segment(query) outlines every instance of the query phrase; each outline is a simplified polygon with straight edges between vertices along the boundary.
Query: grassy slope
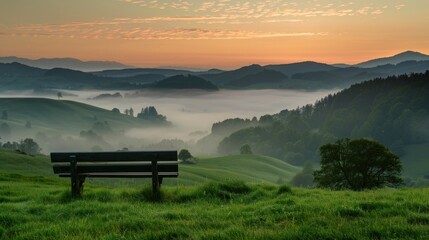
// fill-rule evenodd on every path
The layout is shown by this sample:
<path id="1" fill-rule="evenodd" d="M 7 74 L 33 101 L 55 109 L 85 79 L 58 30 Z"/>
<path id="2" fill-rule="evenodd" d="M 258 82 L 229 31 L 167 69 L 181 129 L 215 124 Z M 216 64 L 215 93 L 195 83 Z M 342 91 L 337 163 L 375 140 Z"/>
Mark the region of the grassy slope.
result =
<path id="1" fill-rule="evenodd" d="M 204 181 L 233 179 L 240 180 L 251 183 L 267 182 L 276 183 L 281 177 L 285 181 L 289 181 L 300 169 L 276 159 L 268 157 L 251 155 L 240 155 L 206 159 L 199 160 L 197 164 L 187 165 L 180 165 L 179 170 L 180 176 L 176 179 L 166 179 L 165 183 L 168 185 L 185 185 L 196 184 Z M 44 156 L 33 157 L 5 150 L 0 150 L 0 172 L 9 173 L 21 173 L 46 176 L 52 176 L 52 170 L 49 158 Z M 124 184 L 131 183 L 140 184 L 142 180 L 123 180 L 119 179 L 111 180 L 98 179 L 93 182 L 110 185 Z"/>
<path id="2" fill-rule="evenodd" d="M 48 176 L 54 176 L 51 166 L 50 161 L 47 157 L 43 155 L 37 156 L 31 156 L 23 154 L 16 153 L 15 151 L 12 151 L 0 149 L 0 172 L 6 173 L 23 174 L 29 175 Z"/>
<path id="3" fill-rule="evenodd" d="M 137 187 L 104 187 L 91 184 L 86 185 L 83 199 L 73 201 L 69 195 L 70 181 L 52 177 L 49 159 L 43 156 L 33 157 L 15 153 L 10 151 L 0 150 L 0 239 L 201 239 L 429 239 L 429 188 L 404 189 L 398 190 L 386 189 L 362 192 L 292 189 L 282 186 L 263 183 L 248 185 L 237 180 L 207 182 L 191 186 L 163 186 L 162 203 L 152 201 L 149 184 Z M 276 181 L 275 175 L 299 170 L 276 159 L 259 156 L 229 156 L 221 158 L 203 159 L 194 165 L 181 166 L 181 178 L 191 183 L 212 179 L 239 178 L 250 182 L 261 181 Z M 42 177 L 34 175 L 46 175 Z"/>
<path id="4" fill-rule="evenodd" d="M 230 156 L 205 159 L 199 160 L 197 164 L 193 165 L 180 165 L 181 176 L 194 182 L 200 182 L 206 180 L 222 180 L 234 178 L 234 179 L 238 179 L 248 182 L 267 182 L 276 183 L 281 178 L 288 182 L 296 173 L 300 172 L 300 168 L 296 167 L 274 158 L 264 156 L 250 155 L 238 155 L 236 156 Z"/>
<path id="5" fill-rule="evenodd" d="M 275 185 L 253 185 L 249 186 L 239 182 L 213 183 L 191 187 L 163 187 L 164 203 L 154 203 L 150 201 L 150 190 L 139 188 L 108 188 L 92 186 L 86 189 L 83 200 L 71 200 L 66 189 L 69 185 L 55 179 L 43 177 L 29 177 L 0 174 L 0 239 L 7 239 L 429 239 L 429 189 L 382 190 L 361 192 L 292 189 L 292 191 Z"/>
<path id="6" fill-rule="evenodd" d="M 8 123 L 11 127 L 13 131 L 17 129 L 23 131 L 25 130 L 25 125 L 27 121 L 31 122 L 33 129 L 30 131 L 53 131 L 77 134 L 81 131 L 90 129 L 96 121 L 93 116 L 97 116 L 98 121 L 107 121 L 112 128 L 117 130 L 128 129 L 134 127 L 144 127 L 146 122 L 142 120 L 121 114 L 114 113 L 108 110 L 77 102 L 64 100 L 59 101 L 50 99 L 38 98 L 0 98 L 0 112 L 7 110 L 9 119 L 0 121 Z"/>

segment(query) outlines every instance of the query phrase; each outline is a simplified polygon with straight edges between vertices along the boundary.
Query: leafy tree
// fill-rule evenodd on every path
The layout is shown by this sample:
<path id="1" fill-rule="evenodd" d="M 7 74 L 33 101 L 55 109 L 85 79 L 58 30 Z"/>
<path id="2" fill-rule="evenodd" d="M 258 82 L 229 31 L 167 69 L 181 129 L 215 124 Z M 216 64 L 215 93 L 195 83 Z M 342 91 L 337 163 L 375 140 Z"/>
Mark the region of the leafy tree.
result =
<path id="1" fill-rule="evenodd" d="M 134 117 L 134 112 L 133 108 L 130 108 L 129 111 L 129 115 L 133 117 Z"/>
<path id="2" fill-rule="evenodd" d="M 124 112 L 125 115 L 129 115 L 129 110 L 127 109 L 125 109 Z"/>
<path id="3" fill-rule="evenodd" d="M 189 151 L 190 150 L 184 149 L 182 149 L 179 153 L 178 158 L 184 162 L 182 163 L 190 163 L 193 158 L 193 157 Z"/>
<path id="4" fill-rule="evenodd" d="M 138 118 L 155 122 L 166 122 L 166 117 L 158 113 L 155 107 L 153 106 L 148 106 L 150 107 L 142 108 L 142 109 L 140 113 L 138 114 L 137 115 Z"/>
<path id="5" fill-rule="evenodd" d="M 31 138 L 27 138 L 25 139 L 20 141 L 19 148 L 19 150 L 28 154 L 39 154 L 41 150 L 41 149 L 37 143 Z"/>
<path id="6" fill-rule="evenodd" d="M 401 163 L 399 157 L 394 154 L 381 144 L 375 141 L 364 139 L 348 140 L 350 139 L 342 139 L 333 144 L 327 144 L 320 147 L 321 163 L 321 169 L 314 172 L 315 181 L 319 187 L 326 187 L 334 189 L 350 189 L 355 190 L 371 189 L 386 186 L 399 186 L 403 181 L 400 177 L 402 169 Z"/>
<path id="7" fill-rule="evenodd" d="M 113 108 L 112 111 L 114 113 L 120 113 L 120 110 L 117 108 Z"/>
<path id="8" fill-rule="evenodd" d="M 59 99 L 63 97 L 63 96 L 61 92 L 58 92 L 57 94 L 58 100 L 61 100 Z"/>
<path id="9" fill-rule="evenodd" d="M 13 150 L 18 150 L 19 148 L 19 143 L 15 142 L 9 142 L 9 141 L 5 143 L 2 146 L 3 148 Z"/>
<path id="10" fill-rule="evenodd" d="M 247 145 L 243 145 L 240 149 L 240 154 L 252 154 L 252 151 L 250 145 L 246 144 Z"/>

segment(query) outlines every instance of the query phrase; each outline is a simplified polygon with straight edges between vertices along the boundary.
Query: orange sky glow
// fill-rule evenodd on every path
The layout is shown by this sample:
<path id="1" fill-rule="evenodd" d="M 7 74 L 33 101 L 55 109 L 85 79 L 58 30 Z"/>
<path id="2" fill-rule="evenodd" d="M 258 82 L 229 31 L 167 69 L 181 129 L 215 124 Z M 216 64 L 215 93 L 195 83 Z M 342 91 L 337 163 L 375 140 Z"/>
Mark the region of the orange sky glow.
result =
<path id="1" fill-rule="evenodd" d="M 228 69 L 250 64 L 267 64 L 286 63 L 311 60 L 328 63 L 356 63 L 378 57 L 390 56 L 408 50 L 429 53 L 429 2 L 418 0 L 379 0 L 375 1 L 363 0 L 358 1 L 324 0 L 291 1 L 285 0 L 254 1 L 250 0 L 125 0 L 41 0 L 35 1 L 16 0 L 12 1 L 0 1 L 0 56 L 14 56 L 30 58 L 55 57 L 71 57 L 86 60 L 110 60 L 141 67 L 174 66 L 200 68 L 221 68 Z"/>

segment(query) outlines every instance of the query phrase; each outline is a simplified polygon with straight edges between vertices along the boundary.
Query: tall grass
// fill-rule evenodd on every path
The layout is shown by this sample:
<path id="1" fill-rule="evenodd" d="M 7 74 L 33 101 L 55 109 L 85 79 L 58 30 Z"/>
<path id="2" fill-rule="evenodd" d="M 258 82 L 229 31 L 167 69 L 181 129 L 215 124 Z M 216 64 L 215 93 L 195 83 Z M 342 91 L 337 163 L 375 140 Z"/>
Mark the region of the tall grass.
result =
<path id="1" fill-rule="evenodd" d="M 69 193 L 69 182 L 47 177 L 32 177 L 0 174 L 0 239 L 429 239 L 429 189 L 423 188 L 394 190 L 386 189 L 360 192 L 299 189 L 269 184 L 259 184 L 251 185 L 238 181 L 210 182 L 195 186 L 163 187 L 159 198 L 154 199 L 148 186 L 128 188 L 124 187 L 102 187 L 91 185 L 87 187 L 81 199 L 72 199 Z"/>

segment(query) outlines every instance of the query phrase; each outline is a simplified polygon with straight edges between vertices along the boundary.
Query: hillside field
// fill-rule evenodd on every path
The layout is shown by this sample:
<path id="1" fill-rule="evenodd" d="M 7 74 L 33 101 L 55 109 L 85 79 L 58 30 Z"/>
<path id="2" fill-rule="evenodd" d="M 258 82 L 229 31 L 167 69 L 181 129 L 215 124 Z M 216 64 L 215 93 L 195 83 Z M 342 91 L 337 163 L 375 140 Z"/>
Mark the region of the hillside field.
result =
<path id="1" fill-rule="evenodd" d="M 217 181 L 224 180 L 241 180 L 250 183 L 275 183 L 279 181 L 288 182 L 297 173 L 301 171 L 301 169 L 274 158 L 252 155 L 240 155 L 236 156 L 231 156 L 212 158 L 206 158 L 198 160 L 196 164 L 179 164 L 179 178 L 173 179 L 165 179 L 164 185 L 190 185 L 213 180 Z M 0 173 L 11 173 L 24 174 L 36 176 L 54 176 L 49 157 L 41 155 L 35 157 L 17 153 L 6 150 L 0 150 Z M 149 179 L 94 179 L 88 178 L 89 182 L 105 185 L 140 185 L 144 182 L 149 182 Z"/>
<path id="2" fill-rule="evenodd" d="M 163 187 L 162 201 L 153 202 L 149 187 L 105 187 L 91 186 L 86 188 L 82 199 L 72 200 L 69 195 L 69 183 L 55 178 L 47 177 L 27 176 L 1 173 L 0 178 L 0 239 L 429 239 L 429 188 L 403 189 L 399 190 L 389 189 L 362 192 L 340 191 L 331 191 L 315 189 L 291 189 L 284 185 L 260 184 L 246 184 L 240 181 L 210 182 L 193 186 Z"/>
<path id="3" fill-rule="evenodd" d="M 18 134 L 26 136 L 31 136 L 38 132 L 49 133 L 55 133 L 75 135 L 79 135 L 80 131 L 91 129 L 96 121 L 107 121 L 110 127 L 116 131 L 140 127 L 140 128 L 149 126 L 148 122 L 138 118 L 134 118 L 126 115 L 112 112 L 112 111 L 81 103 L 67 100 L 57 100 L 41 98 L 0 98 L 0 112 L 7 111 L 8 116 L 7 120 L 0 120 L 0 123 L 7 123 L 10 127 L 13 134 Z M 28 120 L 31 124 L 32 128 L 28 130 L 25 126 Z"/>
<path id="4" fill-rule="evenodd" d="M 360 192 L 291 188 L 287 185 L 275 184 L 282 176 L 286 182 L 300 170 L 277 159 L 262 156 L 244 155 L 199 159 L 196 164 L 180 165 L 180 177 L 176 180 L 164 181 L 160 199 L 152 196 L 149 182 L 105 179 L 85 183 L 83 198 L 72 199 L 70 195 L 70 181 L 53 175 L 49 156 L 31 156 L 7 150 L 0 150 L 0 239 L 189 239 L 429 239 L 429 188 L 384 189 Z"/>

